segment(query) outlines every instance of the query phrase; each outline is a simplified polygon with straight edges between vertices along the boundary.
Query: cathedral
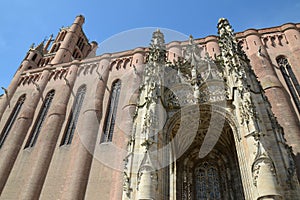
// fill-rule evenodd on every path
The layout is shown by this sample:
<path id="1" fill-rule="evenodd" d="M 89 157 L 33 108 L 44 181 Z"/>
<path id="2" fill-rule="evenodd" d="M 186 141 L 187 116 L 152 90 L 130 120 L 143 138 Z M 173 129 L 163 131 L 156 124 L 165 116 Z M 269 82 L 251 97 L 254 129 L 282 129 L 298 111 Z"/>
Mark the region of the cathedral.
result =
<path id="1" fill-rule="evenodd" d="M 139 47 L 126 51 L 96 55 L 97 42 L 88 40 L 83 30 L 84 16 L 78 15 L 70 26 L 61 28 L 58 34 L 39 44 L 31 46 L 7 88 L 2 87 L 3 93 L 0 97 L 0 199 L 7 200 L 82 200 L 243 200 L 293 200 L 300 199 L 300 62 L 300 24 L 289 23 L 274 27 L 259 29 L 250 29 L 235 34 L 227 18 L 221 18 L 217 23 L 217 35 L 197 39 L 190 36 L 188 40 L 165 43 L 163 31 L 154 31 L 147 47 Z"/>

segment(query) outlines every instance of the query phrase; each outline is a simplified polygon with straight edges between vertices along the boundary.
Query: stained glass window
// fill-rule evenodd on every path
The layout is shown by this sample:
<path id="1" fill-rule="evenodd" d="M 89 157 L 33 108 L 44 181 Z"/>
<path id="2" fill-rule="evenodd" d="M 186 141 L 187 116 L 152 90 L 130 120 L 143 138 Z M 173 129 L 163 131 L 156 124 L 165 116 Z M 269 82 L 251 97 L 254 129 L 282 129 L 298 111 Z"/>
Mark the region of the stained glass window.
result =
<path id="1" fill-rule="evenodd" d="M 300 86 L 298 81 L 288 61 L 285 57 L 281 56 L 276 59 L 279 66 L 282 74 L 284 78 L 289 90 L 292 97 L 299 113 L 300 113 L 300 98 L 299 100 L 300 92 Z"/>
<path id="2" fill-rule="evenodd" d="M 17 102 L 9 118 L 4 127 L 4 128 L 1 133 L 0 138 L 0 148 L 1 148 L 5 140 L 13 125 L 18 115 L 25 100 L 26 96 L 24 95 L 22 95 Z"/>
<path id="3" fill-rule="evenodd" d="M 210 163 L 206 162 L 204 162 L 196 167 L 194 172 L 195 174 L 195 199 L 198 200 L 208 200 L 206 199 L 215 200 L 220 200 L 221 198 L 220 185 L 220 181 L 219 177 L 218 168 Z"/>
<path id="4" fill-rule="evenodd" d="M 36 142 L 41 129 L 46 117 L 48 110 L 50 106 L 55 93 L 54 89 L 53 91 L 52 89 L 46 96 L 46 97 L 40 111 L 31 133 L 25 146 L 25 148 L 32 147 L 34 146 Z"/>
<path id="5" fill-rule="evenodd" d="M 113 83 L 110 97 L 108 106 L 107 113 L 104 125 L 103 134 L 101 142 L 111 142 L 112 140 L 114 129 L 115 122 L 116 118 L 117 109 L 119 98 L 121 87 L 121 82 L 122 81 L 118 80 L 117 81 Z"/>
<path id="6" fill-rule="evenodd" d="M 77 92 L 73 106 L 70 114 L 68 122 L 66 127 L 65 132 L 61 145 L 67 145 L 71 144 L 73 138 L 77 123 L 79 114 L 82 106 L 83 101 L 85 96 L 86 90 L 86 86 L 84 85 L 80 87 L 79 88 Z"/>

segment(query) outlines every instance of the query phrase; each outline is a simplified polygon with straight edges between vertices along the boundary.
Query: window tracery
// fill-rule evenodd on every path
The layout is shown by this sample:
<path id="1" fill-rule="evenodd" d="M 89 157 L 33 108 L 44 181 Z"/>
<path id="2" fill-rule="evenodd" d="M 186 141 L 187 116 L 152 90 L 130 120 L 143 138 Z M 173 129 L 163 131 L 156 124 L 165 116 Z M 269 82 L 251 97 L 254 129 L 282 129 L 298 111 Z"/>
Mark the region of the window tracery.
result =
<path id="1" fill-rule="evenodd" d="M 291 95 L 293 99 L 299 113 L 300 113 L 300 98 L 299 100 L 300 92 L 300 86 L 298 81 L 286 57 L 282 56 L 281 56 L 276 59 L 276 60 L 282 74 L 287 85 Z"/>
<path id="2" fill-rule="evenodd" d="M 117 108 L 120 94 L 121 86 L 121 82 L 120 80 L 116 80 L 118 81 L 114 82 L 112 87 L 111 94 L 109 101 L 106 118 L 105 120 L 103 132 L 103 136 L 101 142 L 111 142 L 112 140 L 114 129 L 115 122 L 116 118 Z"/>
<path id="3" fill-rule="evenodd" d="M 197 166 L 194 171 L 195 187 L 195 199 L 198 200 L 214 199 L 218 200 L 221 199 L 220 185 L 219 170 L 218 168 L 211 163 L 205 162 L 204 162 Z"/>
<path id="4" fill-rule="evenodd" d="M 86 91 L 86 86 L 84 85 L 80 87 L 79 86 L 72 109 L 70 113 L 69 119 L 66 127 L 64 137 L 61 143 L 61 147 L 63 145 L 67 145 L 71 144 L 73 138 L 77 123 L 79 114 L 82 106 Z"/>
<path id="5" fill-rule="evenodd" d="M 0 148 L 1 148 L 12 127 L 13 126 L 16 119 L 19 113 L 26 98 L 26 95 L 22 95 L 17 102 L 9 118 L 4 127 L 0 136 Z"/>
<path id="6" fill-rule="evenodd" d="M 47 115 L 47 113 L 51 104 L 52 100 L 54 96 L 55 92 L 56 91 L 52 90 L 46 95 L 46 97 L 40 111 L 31 133 L 25 146 L 25 148 L 33 147 L 35 144 L 37 140 L 39 134 L 41 130 L 43 124 Z"/>
<path id="7" fill-rule="evenodd" d="M 224 143 L 224 140 L 229 141 L 227 136 L 232 137 L 225 134 L 221 137 L 222 143 L 216 143 L 218 144 L 205 158 L 199 159 L 199 152 L 198 148 L 191 148 L 188 153 L 176 162 L 176 175 L 177 199 L 186 200 L 223 200 L 244 199 L 244 196 L 238 161 L 235 153 L 232 156 L 231 149 L 222 145 L 227 144 L 229 148 L 230 143 Z M 225 133 L 231 133 L 230 131 Z"/>

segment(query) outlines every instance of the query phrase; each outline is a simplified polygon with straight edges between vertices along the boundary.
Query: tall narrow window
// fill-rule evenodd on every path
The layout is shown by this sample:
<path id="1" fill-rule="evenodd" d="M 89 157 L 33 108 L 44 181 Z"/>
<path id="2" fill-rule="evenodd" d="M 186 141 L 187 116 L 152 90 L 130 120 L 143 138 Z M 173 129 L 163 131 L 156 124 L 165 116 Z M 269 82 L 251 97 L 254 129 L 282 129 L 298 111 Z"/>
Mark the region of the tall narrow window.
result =
<path id="1" fill-rule="evenodd" d="M 114 129 L 115 122 L 116 118 L 117 109 L 119 98 L 121 86 L 121 81 L 119 80 L 115 82 L 114 82 L 112 86 L 111 94 L 108 105 L 106 117 L 104 125 L 103 134 L 101 142 L 111 142 L 112 140 Z"/>
<path id="2" fill-rule="evenodd" d="M 299 100 L 300 92 L 300 86 L 298 81 L 288 61 L 285 57 L 281 56 L 276 59 L 279 66 L 282 74 L 284 78 L 289 90 L 292 97 L 299 113 L 300 113 L 300 98 Z"/>
<path id="3" fill-rule="evenodd" d="M 34 54 L 32 58 L 32 61 L 35 61 L 37 57 L 37 54 Z"/>
<path id="4" fill-rule="evenodd" d="M 214 199 L 218 200 L 221 199 L 220 181 L 219 177 L 218 168 L 212 164 L 207 162 L 205 162 L 200 165 L 196 167 L 194 172 L 195 174 L 194 179 L 195 177 L 195 199 L 198 200 Z"/>
<path id="5" fill-rule="evenodd" d="M 78 89 L 72 109 L 70 113 L 70 114 L 65 131 L 63 139 L 61 143 L 61 145 L 67 145 L 71 144 L 74 134 L 76 127 L 76 123 L 77 125 L 78 118 L 82 105 L 85 96 L 86 90 L 86 86 L 84 85 Z"/>
<path id="6" fill-rule="evenodd" d="M 25 148 L 32 147 L 34 146 L 36 142 L 41 129 L 47 115 L 47 113 L 51 104 L 52 100 L 54 96 L 55 92 L 54 90 L 51 90 L 47 95 L 42 106 L 33 128 L 27 142 L 25 146 Z"/>
<path id="7" fill-rule="evenodd" d="M 4 127 L 4 128 L 1 133 L 0 138 L 0 148 L 1 148 L 5 140 L 13 125 L 18 115 L 25 100 L 26 96 L 24 95 L 22 95 L 17 102 L 9 118 Z"/>

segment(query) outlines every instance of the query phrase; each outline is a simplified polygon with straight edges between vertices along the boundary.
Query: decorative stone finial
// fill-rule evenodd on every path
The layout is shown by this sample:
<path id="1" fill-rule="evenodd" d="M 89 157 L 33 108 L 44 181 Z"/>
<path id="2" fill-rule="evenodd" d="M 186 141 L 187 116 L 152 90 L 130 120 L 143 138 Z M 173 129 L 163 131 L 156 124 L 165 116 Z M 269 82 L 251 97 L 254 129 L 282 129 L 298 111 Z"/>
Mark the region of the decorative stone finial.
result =
<path id="1" fill-rule="evenodd" d="M 228 19 L 224 18 L 220 18 L 218 22 L 218 29 L 225 28 L 228 30 L 231 30 L 233 33 L 232 27 L 229 22 Z"/>
<path id="2" fill-rule="evenodd" d="M 34 49 L 35 43 L 32 43 L 30 47 L 30 49 Z"/>
<path id="3" fill-rule="evenodd" d="M 151 45 L 158 46 L 164 46 L 164 44 L 165 42 L 163 33 L 159 30 L 161 29 L 158 29 L 154 32 L 153 33 L 151 43 Z"/>
<path id="4" fill-rule="evenodd" d="M 43 40 L 39 45 L 35 47 L 35 50 L 41 53 L 42 54 L 43 54 L 44 46 L 44 44 L 45 40 Z"/>
<path id="5" fill-rule="evenodd" d="M 191 45 L 194 40 L 192 35 L 190 35 L 189 38 L 189 45 L 190 43 Z"/>
<path id="6" fill-rule="evenodd" d="M 147 58 L 147 62 L 166 62 L 166 50 L 164 36 L 162 32 L 161 33 L 159 29 L 154 32 L 153 33 L 150 45 L 150 50 L 149 54 Z"/>
<path id="7" fill-rule="evenodd" d="M 195 43 L 192 35 L 190 35 L 189 38 L 189 43 L 186 48 L 186 50 L 184 54 L 184 58 L 189 62 L 192 64 L 191 65 L 196 67 L 196 66 L 200 64 L 203 60 L 201 56 L 201 50 L 196 43 Z"/>

